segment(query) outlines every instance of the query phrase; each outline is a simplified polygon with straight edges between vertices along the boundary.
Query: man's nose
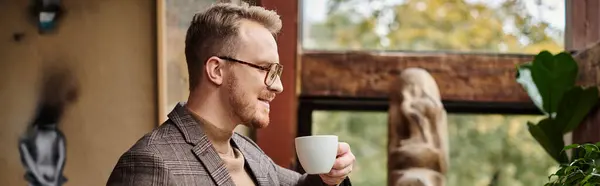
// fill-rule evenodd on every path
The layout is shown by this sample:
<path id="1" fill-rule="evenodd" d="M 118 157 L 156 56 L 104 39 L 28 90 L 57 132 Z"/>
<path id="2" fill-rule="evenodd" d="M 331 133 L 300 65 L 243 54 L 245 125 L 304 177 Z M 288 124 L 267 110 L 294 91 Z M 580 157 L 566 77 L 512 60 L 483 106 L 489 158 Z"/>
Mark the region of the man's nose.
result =
<path id="1" fill-rule="evenodd" d="M 283 92 L 283 86 L 281 81 L 281 77 L 279 76 L 277 76 L 273 84 L 269 87 L 268 87 L 270 91 L 274 91 L 275 93 L 279 93 Z"/>

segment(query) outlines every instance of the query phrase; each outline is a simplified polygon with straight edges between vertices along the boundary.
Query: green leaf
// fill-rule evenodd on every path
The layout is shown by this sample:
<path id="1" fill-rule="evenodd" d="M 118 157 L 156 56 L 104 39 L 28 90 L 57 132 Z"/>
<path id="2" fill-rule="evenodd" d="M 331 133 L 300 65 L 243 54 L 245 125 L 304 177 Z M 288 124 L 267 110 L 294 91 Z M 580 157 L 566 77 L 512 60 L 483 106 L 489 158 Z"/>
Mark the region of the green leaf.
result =
<path id="1" fill-rule="evenodd" d="M 560 104 L 556 118 L 556 122 L 557 126 L 561 128 L 563 134 L 570 132 L 576 128 L 584 119 L 592 108 L 597 104 L 598 100 L 598 89 L 595 87 L 585 89 L 580 87 L 574 87 L 564 94 Z"/>
<path id="2" fill-rule="evenodd" d="M 532 76 L 541 93 L 544 105 L 544 108 L 547 112 L 552 114 L 556 112 L 561 99 L 565 92 L 574 86 L 578 71 L 578 67 L 574 59 L 567 53 L 560 53 L 552 58 L 548 57 L 552 55 L 549 52 L 545 51 L 540 53 L 540 57 L 534 60 L 532 68 Z"/>
<path id="3" fill-rule="evenodd" d="M 530 122 L 527 123 L 529 131 L 531 134 L 549 154 L 552 157 L 559 163 L 567 163 L 568 159 L 565 152 L 562 150 L 564 147 L 564 142 L 562 137 L 554 137 L 557 136 L 562 136 L 562 134 L 552 126 L 552 120 L 548 118 L 542 120 L 536 125 Z"/>
<path id="4" fill-rule="evenodd" d="M 570 54 L 562 52 L 554 56 L 549 51 L 543 51 L 536 55 L 531 65 L 522 65 L 518 72 L 518 82 L 522 84 L 528 91 L 534 93 L 530 83 L 525 80 L 527 80 L 526 74 L 522 74 L 527 71 L 524 69 L 529 69 L 531 74 L 531 79 L 537 88 L 542 100 L 542 106 L 544 113 L 548 114 L 551 118 L 555 117 L 560 102 L 564 93 L 575 85 L 576 77 L 577 79 L 578 68 L 577 64 Z M 530 95 L 531 99 L 535 100 L 539 98 L 533 97 Z"/>
<path id="5" fill-rule="evenodd" d="M 581 182 L 582 183 L 586 183 L 586 185 L 598 185 L 599 183 L 597 182 L 598 178 L 600 175 L 593 173 L 591 173 L 587 175 Z"/>
<path id="6" fill-rule="evenodd" d="M 591 159 L 591 161 L 594 161 L 595 156 L 600 150 L 598 147 L 592 144 L 585 144 L 581 146 L 583 146 L 585 150 L 585 153 L 584 158 L 587 159 Z"/>
<path id="7" fill-rule="evenodd" d="M 570 149 L 579 147 L 579 144 L 573 144 L 566 146 L 562 149 L 565 150 L 569 150 Z"/>
<path id="8" fill-rule="evenodd" d="M 530 122 L 527 123 L 529 131 L 531 134 L 536 140 L 546 151 L 549 154 L 556 160 L 558 161 L 558 159 L 557 158 L 553 156 L 553 151 L 549 137 L 539 126 L 534 124 Z"/>
<path id="9" fill-rule="evenodd" d="M 525 90 L 536 107 L 543 113 L 547 115 L 548 113 L 544 110 L 543 105 L 542 98 L 535 83 L 534 82 L 531 75 L 531 69 L 532 65 L 531 63 L 527 63 L 517 67 L 517 75 L 516 80 Z"/>
<path id="10" fill-rule="evenodd" d="M 587 175 L 581 182 L 581 183 L 585 183 L 586 182 L 591 178 L 592 178 L 593 175 L 589 174 L 591 175 Z"/>
<path id="11" fill-rule="evenodd" d="M 565 183 L 571 185 L 576 185 L 574 184 L 578 182 L 578 180 L 579 180 L 585 177 L 584 173 L 581 171 L 576 171 L 578 172 L 574 172 L 568 176 L 567 181 L 566 179 Z"/>
<path id="12" fill-rule="evenodd" d="M 586 159 L 582 158 L 578 158 L 576 159 L 569 164 L 571 166 L 578 164 L 578 163 L 581 164 L 580 162 L 584 162 L 585 164 Z M 584 154 L 580 156 L 582 156 L 582 157 L 586 154 Z"/>
<path id="13" fill-rule="evenodd" d="M 596 152 L 600 151 L 600 150 L 596 145 L 592 144 L 584 144 L 582 145 L 585 149 L 587 154 L 588 153 Z"/>
<path id="14" fill-rule="evenodd" d="M 571 166 L 567 167 L 564 171 L 564 174 L 569 174 L 574 170 L 578 168 L 577 166 Z"/>

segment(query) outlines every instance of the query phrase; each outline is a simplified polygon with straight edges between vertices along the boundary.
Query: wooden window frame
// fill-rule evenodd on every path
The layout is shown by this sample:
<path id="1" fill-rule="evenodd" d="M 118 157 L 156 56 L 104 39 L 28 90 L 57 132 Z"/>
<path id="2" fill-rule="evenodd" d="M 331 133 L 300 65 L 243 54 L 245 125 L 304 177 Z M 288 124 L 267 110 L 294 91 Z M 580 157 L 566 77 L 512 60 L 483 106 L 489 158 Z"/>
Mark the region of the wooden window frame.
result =
<path id="1" fill-rule="evenodd" d="M 312 115 L 314 111 L 381 111 L 388 113 L 389 103 L 387 99 L 367 98 L 350 98 L 328 97 L 300 97 L 299 100 L 298 115 L 297 136 L 307 136 L 312 135 L 313 119 Z M 454 101 L 443 101 L 444 107 L 449 114 L 492 114 L 543 115 L 532 103 L 515 103 L 493 102 Z M 304 173 L 303 169 L 296 157 L 295 163 L 291 168 L 297 172 Z"/>

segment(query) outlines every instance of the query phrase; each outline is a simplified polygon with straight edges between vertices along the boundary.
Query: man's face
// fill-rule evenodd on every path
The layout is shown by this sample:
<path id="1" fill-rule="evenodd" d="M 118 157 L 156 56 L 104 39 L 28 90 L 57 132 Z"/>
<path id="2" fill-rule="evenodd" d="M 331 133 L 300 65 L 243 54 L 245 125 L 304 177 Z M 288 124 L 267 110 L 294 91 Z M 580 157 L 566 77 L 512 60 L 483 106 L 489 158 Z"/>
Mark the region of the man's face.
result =
<path id="1" fill-rule="evenodd" d="M 224 78 L 225 91 L 234 116 L 239 118 L 244 125 L 253 128 L 265 128 L 269 123 L 270 102 L 275 98 L 275 95 L 283 91 L 283 89 L 280 78 L 277 76 L 275 81 L 269 88 L 265 83 L 265 77 L 269 71 L 262 70 L 246 65 L 238 63 L 231 63 L 230 66 L 228 76 Z M 237 53 L 231 57 L 247 62 L 261 66 L 267 66 L 271 63 L 279 63 L 279 57 L 277 51 L 277 45 L 274 38 L 268 30 L 257 23 L 244 20 L 240 26 L 239 35 L 239 43 Z"/>

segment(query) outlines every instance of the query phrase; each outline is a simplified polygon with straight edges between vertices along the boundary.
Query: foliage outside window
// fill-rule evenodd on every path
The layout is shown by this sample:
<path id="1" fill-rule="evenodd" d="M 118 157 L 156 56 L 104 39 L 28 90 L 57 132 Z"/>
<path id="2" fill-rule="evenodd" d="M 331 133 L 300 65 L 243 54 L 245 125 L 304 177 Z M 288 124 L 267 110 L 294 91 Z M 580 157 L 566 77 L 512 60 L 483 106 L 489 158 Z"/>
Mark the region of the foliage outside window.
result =
<path id="1" fill-rule="evenodd" d="M 450 167 L 448 175 L 448 186 L 461 186 L 465 185 L 480 186 L 515 186 L 544 185 L 548 180 L 548 176 L 558 169 L 556 163 L 530 135 L 524 122 L 539 120 L 542 116 L 529 115 L 469 114 L 448 114 L 448 125 L 450 145 Z M 338 135 L 340 140 L 349 143 L 357 159 L 354 171 L 350 176 L 354 185 L 360 186 L 387 185 L 387 166 L 388 116 L 386 112 L 315 111 L 313 111 L 312 134 L 331 134 Z"/>
<path id="2" fill-rule="evenodd" d="M 535 54 L 542 50 L 548 50 L 554 53 L 563 50 L 565 15 L 564 0 L 449 0 L 304 0 L 302 30 L 304 48 L 318 50 L 397 50 L 420 51 L 449 51 L 472 52 L 501 53 L 520 53 Z"/>

